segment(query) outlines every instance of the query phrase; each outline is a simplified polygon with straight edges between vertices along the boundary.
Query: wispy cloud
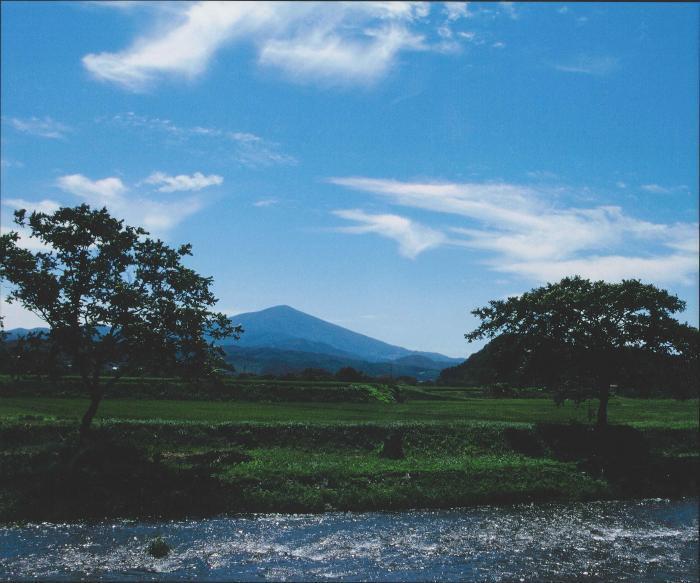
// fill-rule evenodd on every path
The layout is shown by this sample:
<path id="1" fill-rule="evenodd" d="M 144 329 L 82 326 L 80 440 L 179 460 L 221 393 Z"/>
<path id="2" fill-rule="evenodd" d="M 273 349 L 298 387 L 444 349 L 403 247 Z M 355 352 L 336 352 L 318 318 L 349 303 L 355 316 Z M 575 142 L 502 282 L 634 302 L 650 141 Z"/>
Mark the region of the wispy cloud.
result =
<path id="1" fill-rule="evenodd" d="M 665 282 L 689 283 L 697 272 L 697 254 L 698 242 L 697 225 L 687 223 L 667 224 L 650 222 L 631 217 L 615 206 L 601 206 L 590 208 L 560 207 L 547 190 L 516 184 L 498 183 L 403 182 L 394 180 L 359 177 L 331 178 L 333 184 L 382 196 L 399 205 L 462 217 L 466 223 L 464 227 L 452 227 L 447 233 L 432 229 L 432 247 L 447 244 L 485 251 L 493 255 L 486 263 L 494 270 L 516 274 L 542 282 L 573 273 L 609 279 L 635 276 Z M 620 252 L 631 248 L 637 249 L 637 253 Z M 422 250 L 419 246 L 414 248 L 416 254 Z"/>
<path id="2" fill-rule="evenodd" d="M 277 165 L 297 165 L 297 158 L 279 151 L 279 147 L 276 143 L 270 142 L 260 137 L 253 134 L 242 132 L 226 132 L 225 137 L 235 143 L 234 158 L 243 165 L 253 168 Z"/>
<path id="3" fill-rule="evenodd" d="M 132 91 L 146 91 L 164 79 L 195 79 L 203 74 L 216 54 L 238 43 L 253 44 L 259 66 L 274 68 L 295 81 L 314 81 L 329 84 L 370 84 L 387 75 L 398 64 L 400 54 L 412 51 L 448 52 L 459 47 L 463 39 L 456 37 L 448 43 L 439 38 L 438 29 L 470 16 L 467 4 L 449 3 L 440 10 L 442 23 L 430 18 L 431 4 L 421 2 L 228 2 L 209 1 L 175 4 L 159 3 L 169 14 L 161 14 L 158 26 L 123 50 L 116 52 L 91 53 L 83 57 L 83 65 L 97 79 L 115 84 Z M 497 12 L 515 19 L 517 12 L 513 3 L 501 3 Z"/>
<path id="4" fill-rule="evenodd" d="M 160 185 L 157 191 L 164 192 L 189 191 L 198 191 L 210 186 L 223 184 L 223 179 L 221 176 L 213 174 L 206 176 L 200 172 L 196 172 L 192 175 L 188 175 L 184 174 L 173 176 L 168 175 L 162 172 L 155 172 L 143 181 L 147 184 Z"/>
<path id="5" fill-rule="evenodd" d="M 557 70 L 569 73 L 575 73 L 599 76 L 607 75 L 616 71 L 619 67 L 619 59 L 611 56 L 599 56 L 581 55 L 573 59 L 552 65 Z"/>
<path id="6" fill-rule="evenodd" d="M 647 192 L 655 194 L 671 194 L 675 192 L 679 192 L 688 191 L 688 187 L 685 185 L 678 185 L 674 186 L 662 185 L 654 183 L 644 184 L 640 186 L 641 189 Z"/>
<path id="7" fill-rule="evenodd" d="M 273 206 L 279 203 L 279 199 L 274 198 L 271 198 L 267 199 L 262 199 L 254 202 L 252 206 L 259 207 L 266 207 Z"/>
<path id="8" fill-rule="evenodd" d="M 242 131 L 232 131 L 220 128 L 204 126 L 179 126 L 169 119 L 140 115 L 133 112 L 127 112 L 106 118 L 99 118 L 98 122 L 108 123 L 140 132 L 153 132 L 161 134 L 170 142 L 176 144 L 195 143 L 199 140 L 208 140 L 213 143 L 239 163 L 250 168 L 259 168 L 277 165 L 295 165 L 299 162 L 295 157 L 282 151 L 279 144 L 250 132 Z"/>
<path id="9" fill-rule="evenodd" d="M 373 233 L 396 241 L 399 246 L 399 252 L 404 256 L 412 259 L 424 251 L 441 245 L 446 242 L 447 238 L 443 233 L 420 224 L 405 217 L 392 214 L 370 214 L 358 209 L 350 209 L 346 210 L 337 210 L 332 213 L 338 217 L 358 223 L 356 226 L 340 227 L 335 230 L 341 232 L 355 234 Z"/>
<path id="10" fill-rule="evenodd" d="M 8 159 L 3 157 L 0 161 L 0 167 L 4 169 L 7 168 L 23 168 L 24 164 L 21 161 Z"/>
<path id="11" fill-rule="evenodd" d="M 60 204 L 55 201 L 48 199 L 44 199 L 40 201 L 30 201 L 18 198 L 3 199 L 3 204 L 15 210 L 24 209 L 30 212 L 52 213 L 60 208 Z"/>
<path id="12" fill-rule="evenodd" d="M 669 188 L 656 184 L 645 184 L 641 185 L 641 189 L 645 190 L 645 191 L 657 194 L 667 194 L 671 192 Z"/>
<path id="13" fill-rule="evenodd" d="M 19 132 L 34 136 L 52 139 L 63 139 L 68 133 L 72 131 L 72 128 L 47 116 L 43 118 L 34 117 L 26 118 L 9 117 L 2 120 Z"/>
<path id="14" fill-rule="evenodd" d="M 470 9 L 469 2 L 445 2 L 444 5 L 443 10 L 448 20 L 453 21 L 472 16 Z"/>
<path id="15" fill-rule="evenodd" d="M 56 183 L 59 188 L 96 208 L 106 207 L 116 216 L 135 226 L 141 226 L 157 235 L 165 235 L 171 229 L 179 224 L 186 218 L 202 209 L 204 205 L 202 200 L 195 196 L 167 201 L 157 200 L 139 193 L 133 193 L 117 176 L 97 180 L 93 180 L 81 174 L 61 176 Z"/>
<path id="16" fill-rule="evenodd" d="M 141 91 L 163 76 L 179 76 L 192 79 L 203 73 L 215 53 L 228 43 L 246 40 L 254 42 L 257 46 L 261 63 L 278 67 L 293 75 L 327 76 L 339 73 L 356 77 L 360 80 L 373 77 L 379 71 L 384 70 L 411 37 L 405 24 L 423 10 L 410 3 L 340 3 L 331 7 L 324 4 L 221 2 L 212 1 L 187 4 L 168 27 L 138 40 L 129 48 L 117 53 L 88 54 L 83 59 L 84 66 L 97 78 L 115 83 L 132 90 Z M 394 26 L 371 29 L 372 21 L 392 22 Z M 364 62 L 364 68 L 357 63 Z"/>

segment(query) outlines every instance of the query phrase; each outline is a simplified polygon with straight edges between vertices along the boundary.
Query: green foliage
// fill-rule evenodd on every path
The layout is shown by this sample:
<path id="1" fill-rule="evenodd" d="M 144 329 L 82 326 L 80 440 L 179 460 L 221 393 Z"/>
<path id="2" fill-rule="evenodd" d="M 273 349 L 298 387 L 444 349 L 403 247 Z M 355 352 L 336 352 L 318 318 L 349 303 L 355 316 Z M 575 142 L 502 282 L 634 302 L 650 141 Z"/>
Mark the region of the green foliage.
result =
<path id="1" fill-rule="evenodd" d="M 181 261 L 192 252 L 189 244 L 174 250 L 159 240 L 148 239 L 144 230 L 126 225 L 109 215 L 106 209 L 92 210 L 86 204 L 73 208 L 61 208 L 53 213 L 15 211 L 15 222 L 48 249 L 34 252 L 18 245 L 19 235 L 15 231 L 0 236 L 0 279 L 11 284 L 7 302 L 17 302 L 44 320 L 50 328 L 44 335 L 44 365 L 55 372 L 67 366 L 80 377 L 91 398 L 91 405 L 82 421 L 86 430 L 103 395 L 101 379 L 108 370 L 112 381 L 128 369 L 175 373 L 190 377 L 206 375 L 225 365 L 222 351 L 213 345 L 213 340 L 241 333 L 224 314 L 210 311 L 217 301 L 210 290 L 212 278 L 200 276 Z"/>
<path id="2" fill-rule="evenodd" d="M 365 376 L 362 372 L 355 369 L 352 367 L 348 366 L 340 369 L 336 372 L 335 376 L 337 380 L 348 382 L 360 382 L 365 380 Z"/>
<path id="3" fill-rule="evenodd" d="M 94 458 L 95 464 L 71 465 L 76 437 L 74 426 L 63 421 L 0 421 L 0 472 L 4 496 L 0 501 L 0 519 L 63 520 L 110 516 L 173 517 L 238 512 L 402 509 L 553 500 L 585 500 L 625 495 L 677 495 L 693 491 L 691 471 L 697 464 L 697 430 L 612 428 L 615 435 L 609 440 L 584 425 L 555 424 L 533 425 L 485 422 L 454 424 L 414 423 L 395 425 L 224 424 L 144 421 L 103 421 L 96 426 L 94 444 L 82 454 Z M 382 443 L 399 429 L 403 435 L 403 459 L 381 458 Z M 620 442 L 612 450 L 604 442 Z"/>
<path id="4" fill-rule="evenodd" d="M 477 374 L 480 370 L 496 376 L 498 380 L 512 383 L 543 386 L 552 391 L 557 399 L 571 398 L 581 400 L 592 395 L 599 397 L 598 423 L 605 424 L 609 385 L 639 386 L 645 383 L 656 382 L 677 393 L 698 380 L 698 330 L 675 319 L 673 315 L 685 309 L 685 303 L 666 291 L 635 280 L 624 280 L 620 283 L 592 282 L 577 276 L 563 279 L 558 283 L 534 289 L 519 296 L 494 301 L 471 312 L 482 321 L 475 330 L 465 335 L 469 341 L 485 338 L 496 338 L 495 343 L 474 362 Z M 653 364 L 644 368 L 647 374 L 639 375 L 640 364 L 645 362 Z M 651 375 L 653 369 L 662 374 Z"/>

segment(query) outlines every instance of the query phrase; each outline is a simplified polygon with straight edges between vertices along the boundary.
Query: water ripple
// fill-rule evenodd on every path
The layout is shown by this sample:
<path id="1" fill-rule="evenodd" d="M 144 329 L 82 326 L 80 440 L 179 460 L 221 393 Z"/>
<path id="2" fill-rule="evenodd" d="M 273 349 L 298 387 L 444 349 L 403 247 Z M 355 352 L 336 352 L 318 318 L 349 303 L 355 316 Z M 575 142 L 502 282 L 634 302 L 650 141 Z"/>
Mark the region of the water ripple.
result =
<path id="1" fill-rule="evenodd" d="M 382 581 L 471 580 L 499 582 L 545 580 L 568 581 L 698 581 L 698 500 L 657 500 L 533 505 L 387 513 L 334 513 L 319 515 L 250 515 L 193 521 L 146 522 L 118 521 L 95 524 L 40 524 L 0 528 L 0 578 L 7 580 L 185 580 L 230 581 L 280 580 L 284 581 L 373 580 Z M 166 559 L 154 559 L 144 551 L 149 540 L 160 534 L 174 549 Z"/>

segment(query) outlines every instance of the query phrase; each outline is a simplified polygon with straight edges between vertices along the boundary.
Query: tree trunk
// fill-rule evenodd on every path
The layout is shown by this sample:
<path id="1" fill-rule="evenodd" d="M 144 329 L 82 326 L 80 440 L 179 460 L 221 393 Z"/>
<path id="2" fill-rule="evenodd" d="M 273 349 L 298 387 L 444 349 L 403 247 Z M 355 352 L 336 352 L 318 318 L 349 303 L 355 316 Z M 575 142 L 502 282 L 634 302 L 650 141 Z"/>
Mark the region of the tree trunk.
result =
<path id="1" fill-rule="evenodd" d="M 599 402 L 596 426 L 599 428 L 605 428 L 607 425 L 608 417 L 607 412 L 609 397 L 609 388 L 610 386 L 607 382 L 600 385 L 599 390 Z"/>
<path id="2" fill-rule="evenodd" d="M 89 406 L 82 419 L 79 432 L 81 445 L 84 442 L 89 433 L 91 424 L 102 398 L 102 391 L 98 386 L 93 386 L 90 391 L 91 401 Z"/>

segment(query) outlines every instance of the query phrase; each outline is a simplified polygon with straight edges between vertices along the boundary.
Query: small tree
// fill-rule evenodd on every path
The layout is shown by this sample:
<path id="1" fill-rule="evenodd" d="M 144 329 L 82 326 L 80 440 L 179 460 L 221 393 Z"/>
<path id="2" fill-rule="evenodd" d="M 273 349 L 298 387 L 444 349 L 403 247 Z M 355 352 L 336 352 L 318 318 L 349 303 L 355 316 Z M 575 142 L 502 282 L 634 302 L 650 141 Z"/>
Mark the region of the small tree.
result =
<path id="1" fill-rule="evenodd" d="M 44 320 L 50 328 L 44 338 L 48 360 L 55 367 L 67 361 L 72 371 L 79 375 L 91 402 L 80 424 L 81 440 L 86 435 L 106 389 L 128 370 L 146 370 L 153 373 L 174 373 L 191 378 L 212 374 L 223 362 L 223 353 L 213 341 L 229 336 L 238 337 L 242 330 L 234 326 L 224 314 L 211 311 L 217 300 L 210 290 L 213 278 L 201 276 L 181 263 L 192 252 L 189 244 L 174 250 L 161 241 L 149 238 L 143 229 L 127 226 L 109 215 L 106 209 L 92 210 L 86 204 L 73 208 L 62 208 L 51 214 L 35 212 L 28 216 L 25 210 L 15 211 L 15 222 L 45 246 L 47 250 L 31 251 L 18 245 L 19 233 L 10 232 L 0 237 L 0 278 L 12 284 L 7 302 L 17 302 Z"/>
<path id="2" fill-rule="evenodd" d="M 669 370 L 683 371 L 676 376 L 681 381 L 696 376 L 698 330 L 675 319 L 671 315 L 685 310 L 685 303 L 665 290 L 634 280 L 624 280 L 620 283 L 592 282 L 577 276 L 563 279 L 558 283 L 534 289 L 517 297 L 492 301 L 487 306 L 471 311 L 482 322 L 473 332 L 464 335 L 469 341 L 506 334 L 510 346 L 517 345 L 517 357 L 508 359 L 514 369 L 508 373 L 540 384 L 554 392 L 556 398 L 572 397 L 581 400 L 592 396 L 598 398 L 597 425 L 606 426 L 610 386 L 634 377 L 634 368 L 642 360 L 670 364 Z"/>
<path id="3" fill-rule="evenodd" d="M 365 379 L 365 375 L 360 371 L 353 368 L 353 367 L 348 366 L 340 369 L 335 373 L 335 378 L 340 381 L 345 382 L 360 382 Z"/>

